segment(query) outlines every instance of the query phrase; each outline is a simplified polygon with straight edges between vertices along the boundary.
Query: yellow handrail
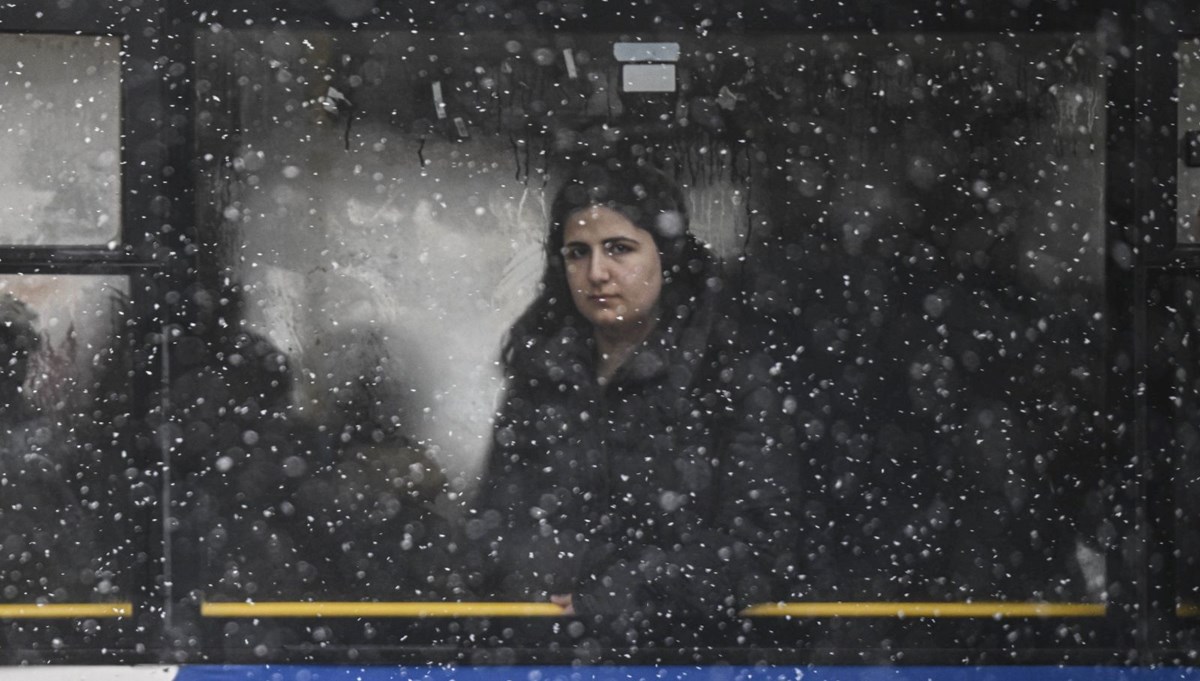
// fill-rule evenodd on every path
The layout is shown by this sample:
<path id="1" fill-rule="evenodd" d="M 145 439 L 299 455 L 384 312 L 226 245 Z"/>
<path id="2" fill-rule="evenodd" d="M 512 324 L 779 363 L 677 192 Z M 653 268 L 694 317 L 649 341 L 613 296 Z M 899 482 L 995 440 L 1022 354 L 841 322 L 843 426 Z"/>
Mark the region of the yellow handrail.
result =
<path id="1" fill-rule="evenodd" d="M 561 606 L 542 602 L 382 602 L 314 601 L 310 602 L 250 601 L 244 602 L 205 602 L 201 604 L 201 615 L 205 617 L 241 618 L 256 617 L 408 617 L 550 617 L 563 615 Z M 748 617 L 785 617 L 808 618 L 833 617 L 947 617 L 970 618 L 1035 617 L 1103 617 L 1107 610 L 1103 604 L 1018 602 L 786 602 L 753 605 L 739 613 Z"/>
<path id="2" fill-rule="evenodd" d="M 30 603 L 18 604 L 0 604 L 0 619 L 40 619 L 63 618 L 75 619 L 128 617 L 133 613 L 132 603 L 59 603 L 37 604 Z"/>
<path id="3" fill-rule="evenodd" d="M 245 618 L 250 617 L 454 617 L 533 617 L 558 616 L 563 614 L 563 607 L 550 603 L 536 602 L 336 602 L 205 602 L 201 604 L 201 616 L 208 617 Z"/>
<path id="4" fill-rule="evenodd" d="M 1107 610 L 1103 604 L 1026 602 L 784 602 L 771 604 L 758 604 L 744 609 L 740 614 L 750 617 L 785 617 L 808 618 L 841 617 L 898 617 L 996 618 L 1011 617 L 1103 617 Z"/>

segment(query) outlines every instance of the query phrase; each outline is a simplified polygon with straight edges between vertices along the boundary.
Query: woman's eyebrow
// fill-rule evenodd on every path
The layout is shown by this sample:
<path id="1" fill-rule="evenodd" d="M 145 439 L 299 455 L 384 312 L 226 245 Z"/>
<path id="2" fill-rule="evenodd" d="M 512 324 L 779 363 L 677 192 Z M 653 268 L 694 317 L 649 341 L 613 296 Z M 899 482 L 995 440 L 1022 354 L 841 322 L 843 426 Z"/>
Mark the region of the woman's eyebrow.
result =
<path id="1" fill-rule="evenodd" d="M 627 243 L 637 245 L 637 241 L 631 238 L 623 236 L 618 236 L 602 240 L 602 244 L 606 246 L 619 243 Z"/>

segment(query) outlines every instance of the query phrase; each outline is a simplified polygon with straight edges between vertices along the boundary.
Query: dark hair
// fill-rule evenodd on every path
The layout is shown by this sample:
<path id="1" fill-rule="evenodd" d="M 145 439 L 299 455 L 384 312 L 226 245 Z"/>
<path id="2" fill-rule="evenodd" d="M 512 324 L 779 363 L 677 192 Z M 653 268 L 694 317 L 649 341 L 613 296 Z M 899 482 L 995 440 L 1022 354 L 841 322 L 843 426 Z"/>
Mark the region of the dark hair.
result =
<path id="1" fill-rule="evenodd" d="M 20 382 L 24 380 L 26 363 L 30 355 L 38 350 L 41 340 L 40 335 L 35 328 L 37 314 L 25 303 L 9 293 L 5 293 L 0 296 L 0 375 Z"/>
<path id="2" fill-rule="evenodd" d="M 516 354 L 523 348 L 535 348 L 567 327 L 575 329 L 578 338 L 589 338 L 591 329 L 575 308 L 567 283 L 563 257 L 564 235 L 567 218 L 576 211 L 591 206 L 604 206 L 617 212 L 651 235 L 658 249 L 663 269 L 663 287 L 660 301 L 663 318 L 660 323 L 670 324 L 686 319 L 716 271 L 715 259 L 705 246 L 690 232 L 685 198 L 678 186 L 665 174 L 642 161 L 627 165 L 610 161 L 581 164 L 570 171 L 552 202 L 547 236 L 544 243 L 545 266 L 536 298 L 514 324 L 505 343 L 502 354 L 505 365 L 511 369 Z"/>

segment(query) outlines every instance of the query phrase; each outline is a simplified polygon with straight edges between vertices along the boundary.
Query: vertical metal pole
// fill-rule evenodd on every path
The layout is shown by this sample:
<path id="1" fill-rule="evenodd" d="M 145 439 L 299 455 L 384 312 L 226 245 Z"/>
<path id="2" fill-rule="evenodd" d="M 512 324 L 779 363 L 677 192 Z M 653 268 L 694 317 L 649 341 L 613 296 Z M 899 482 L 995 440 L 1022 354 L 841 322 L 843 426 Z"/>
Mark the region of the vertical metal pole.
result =
<path id="1" fill-rule="evenodd" d="M 161 359 L 160 407 L 162 416 L 162 422 L 159 427 L 161 491 L 162 555 L 162 573 L 163 623 L 165 631 L 170 631 L 174 623 L 174 613 L 172 547 L 171 497 L 173 445 L 170 434 L 170 402 L 169 389 L 170 385 L 169 336 L 171 330 L 169 326 L 163 326 L 161 348 Z"/>

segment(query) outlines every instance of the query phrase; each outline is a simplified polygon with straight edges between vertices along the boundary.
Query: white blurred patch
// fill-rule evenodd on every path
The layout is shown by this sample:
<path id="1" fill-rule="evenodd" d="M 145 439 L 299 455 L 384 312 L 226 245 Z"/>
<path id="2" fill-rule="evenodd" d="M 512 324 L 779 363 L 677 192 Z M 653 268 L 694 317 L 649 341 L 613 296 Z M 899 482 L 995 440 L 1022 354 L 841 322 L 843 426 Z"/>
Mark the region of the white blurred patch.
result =
<path id="1" fill-rule="evenodd" d="M 1087 592 L 1093 600 L 1104 600 L 1106 585 L 1106 565 L 1104 555 L 1100 552 L 1080 542 L 1076 543 L 1075 557 L 1084 576 Z"/>
<path id="2" fill-rule="evenodd" d="M 669 211 L 659 215 L 656 220 L 656 227 L 660 234 L 665 237 L 670 239 L 679 237 L 684 231 L 684 222 L 681 214 L 676 211 Z"/>

